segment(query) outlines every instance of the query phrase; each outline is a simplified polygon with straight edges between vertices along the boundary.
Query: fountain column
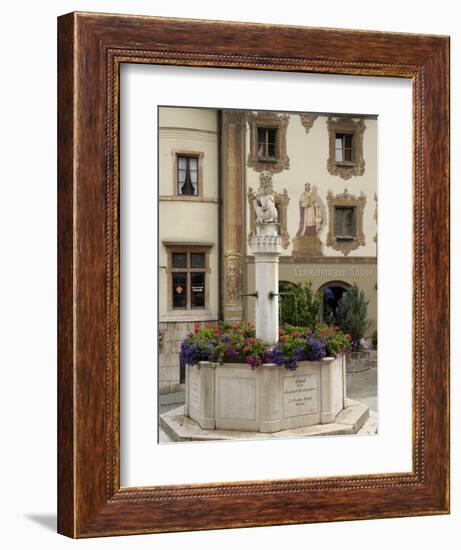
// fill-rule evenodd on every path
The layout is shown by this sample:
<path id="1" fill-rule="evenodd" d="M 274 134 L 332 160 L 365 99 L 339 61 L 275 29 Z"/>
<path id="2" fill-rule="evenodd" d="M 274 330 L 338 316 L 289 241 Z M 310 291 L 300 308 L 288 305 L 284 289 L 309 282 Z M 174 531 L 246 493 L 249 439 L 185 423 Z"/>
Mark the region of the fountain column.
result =
<path id="1" fill-rule="evenodd" d="M 272 177 L 269 172 L 265 171 L 260 174 L 260 185 L 253 198 L 253 203 L 256 215 L 255 231 L 250 243 L 250 247 L 255 259 L 255 286 L 257 291 L 256 306 L 256 336 L 262 339 L 267 346 L 272 346 L 278 341 L 278 287 L 279 279 L 278 270 L 279 258 L 282 252 L 282 245 L 278 227 L 278 214 L 275 204 Z"/>
<path id="2" fill-rule="evenodd" d="M 256 300 L 256 336 L 262 339 L 266 345 L 273 346 L 278 339 L 279 322 L 278 318 L 279 310 L 278 304 L 279 258 L 282 252 L 281 238 L 278 234 L 278 224 L 271 222 L 266 223 L 256 223 L 256 229 L 250 245 L 255 258 L 255 277 L 258 296 Z"/>

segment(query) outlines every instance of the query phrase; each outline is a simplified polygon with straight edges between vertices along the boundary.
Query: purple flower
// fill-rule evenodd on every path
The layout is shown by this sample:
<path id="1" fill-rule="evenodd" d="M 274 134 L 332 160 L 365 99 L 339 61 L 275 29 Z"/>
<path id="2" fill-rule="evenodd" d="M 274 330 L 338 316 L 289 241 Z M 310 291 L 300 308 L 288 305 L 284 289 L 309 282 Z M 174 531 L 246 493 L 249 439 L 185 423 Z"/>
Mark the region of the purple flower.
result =
<path id="1" fill-rule="evenodd" d="M 306 338 L 307 345 L 307 349 L 306 358 L 312 361 L 317 361 L 321 359 L 326 356 L 326 347 L 325 342 L 314 338 L 311 335 Z"/>
<path id="2" fill-rule="evenodd" d="M 249 355 L 248 355 L 245 360 L 253 369 L 255 366 L 255 360 L 253 356 Z"/>
<path id="3" fill-rule="evenodd" d="M 263 355 L 262 363 L 273 363 L 273 351 L 269 349 L 265 349 Z"/>

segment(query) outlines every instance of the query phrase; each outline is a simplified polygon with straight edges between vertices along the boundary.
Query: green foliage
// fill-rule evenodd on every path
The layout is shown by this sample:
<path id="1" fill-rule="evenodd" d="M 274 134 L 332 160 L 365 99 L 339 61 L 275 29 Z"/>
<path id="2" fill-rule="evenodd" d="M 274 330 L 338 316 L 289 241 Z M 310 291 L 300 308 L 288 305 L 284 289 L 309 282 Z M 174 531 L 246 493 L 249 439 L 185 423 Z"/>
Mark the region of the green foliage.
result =
<path id="1" fill-rule="evenodd" d="M 312 289 L 312 282 L 304 282 L 299 286 L 289 283 L 280 283 L 278 292 L 283 293 L 279 296 L 280 312 L 280 325 L 287 323 L 296 326 L 312 327 L 320 321 L 320 310 L 321 302 L 320 297 L 316 295 Z M 286 292 L 291 294 L 282 294 Z"/>
<path id="2" fill-rule="evenodd" d="M 337 326 L 327 325 L 323 323 L 316 325 L 313 331 L 313 336 L 326 344 L 327 355 L 335 357 L 350 351 L 351 343 L 351 335 L 342 331 Z"/>
<path id="3" fill-rule="evenodd" d="M 247 322 L 221 322 L 219 323 L 196 324 L 194 329 L 181 344 L 181 352 L 182 360 L 188 365 L 196 365 L 199 361 L 232 362 L 234 358 L 240 362 L 244 361 L 253 369 L 265 363 L 273 363 L 284 366 L 290 370 L 296 369 L 298 361 L 317 361 L 326 356 L 334 357 L 348 352 L 350 347 L 350 336 L 341 332 L 338 327 L 334 327 L 323 324 L 317 324 L 314 328 L 302 327 L 296 327 L 285 324 L 279 331 L 279 339 L 272 351 L 266 348 L 261 339 L 255 337 L 255 326 Z"/>
<path id="4" fill-rule="evenodd" d="M 341 331 L 338 326 L 331 326 L 324 323 L 318 323 L 313 328 L 305 327 L 298 327 L 286 324 L 279 329 L 279 342 L 291 344 L 294 341 L 297 345 L 299 337 L 304 340 L 311 338 L 321 342 L 325 347 L 326 355 L 332 357 L 350 352 L 351 339 L 350 335 Z"/>
<path id="5" fill-rule="evenodd" d="M 195 364 L 199 361 L 207 361 L 222 362 L 233 357 L 246 362 L 253 368 L 261 364 L 263 360 L 264 350 L 263 341 L 255 337 L 255 327 L 249 322 L 239 322 L 233 323 L 223 322 L 217 324 L 209 323 L 204 325 L 196 324 L 194 332 L 189 334 L 187 338 L 181 343 L 181 355 L 186 364 Z"/>
<path id="6" fill-rule="evenodd" d="M 338 304 L 336 315 L 337 322 L 341 330 L 351 335 L 352 341 L 352 349 L 357 351 L 360 347 L 360 340 L 364 337 L 366 332 L 370 325 L 367 316 L 367 309 L 369 301 L 365 297 L 364 293 L 355 283 L 352 288 L 345 292 Z"/>

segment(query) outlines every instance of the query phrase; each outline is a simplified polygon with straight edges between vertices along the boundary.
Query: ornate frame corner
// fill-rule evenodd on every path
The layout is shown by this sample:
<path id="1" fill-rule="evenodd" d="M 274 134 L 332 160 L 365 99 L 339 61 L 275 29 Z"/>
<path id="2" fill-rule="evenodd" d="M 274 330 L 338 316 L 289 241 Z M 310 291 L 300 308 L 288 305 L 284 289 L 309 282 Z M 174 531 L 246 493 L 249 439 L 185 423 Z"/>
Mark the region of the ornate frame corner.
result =
<path id="1" fill-rule="evenodd" d="M 58 532 L 76 538 L 131 534 L 441 514 L 450 513 L 449 376 L 449 41 L 449 37 L 255 24 L 87 13 L 70 13 L 58 19 L 58 267 Z M 119 229 L 120 183 L 119 154 L 120 64 L 135 63 L 258 70 L 408 78 L 413 85 L 413 187 L 413 246 L 412 463 L 408 471 L 316 478 L 307 473 L 299 478 L 134 487 L 120 486 L 120 246 Z"/>

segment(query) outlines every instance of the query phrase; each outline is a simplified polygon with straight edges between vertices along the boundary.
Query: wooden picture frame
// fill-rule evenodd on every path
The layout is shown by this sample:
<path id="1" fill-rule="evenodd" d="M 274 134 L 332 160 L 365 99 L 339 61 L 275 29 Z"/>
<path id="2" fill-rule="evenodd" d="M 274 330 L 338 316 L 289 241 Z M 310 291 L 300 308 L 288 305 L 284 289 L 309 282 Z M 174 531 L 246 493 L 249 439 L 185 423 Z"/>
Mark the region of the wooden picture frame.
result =
<path id="1" fill-rule="evenodd" d="M 58 170 L 59 285 L 58 372 L 58 531 L 73 538 L 114 535 L 438 514 L 449 513 L 449 37 L 236 23 L 83 13 L 73 13 L 59 17 Z M 390 76 L 413 80 L 414 137 L 413 152 L 414 202 L 413 314 L 414 318 L 413 379 L 413 470 L 379 475 L 146 487 L 120 487 L 119 344 L 119 73 L 122 63 L 137 63 L 323 73 L 347 75 Z"/>

